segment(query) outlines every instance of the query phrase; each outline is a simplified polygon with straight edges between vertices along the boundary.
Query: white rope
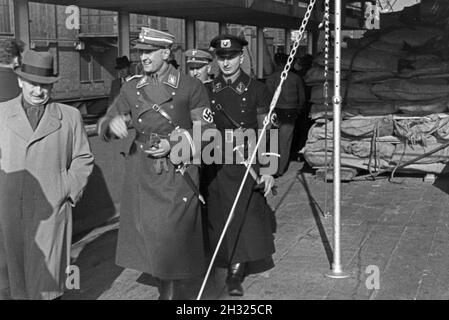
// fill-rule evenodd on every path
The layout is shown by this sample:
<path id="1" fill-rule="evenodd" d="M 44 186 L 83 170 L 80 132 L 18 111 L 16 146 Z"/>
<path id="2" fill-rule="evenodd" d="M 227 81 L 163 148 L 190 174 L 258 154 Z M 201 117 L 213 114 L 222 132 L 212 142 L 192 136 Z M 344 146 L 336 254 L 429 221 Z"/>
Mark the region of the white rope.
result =
<path id="1" fill-rule="evenodd" d="M 287 62 L 281 75 L 281 80 L 275 92 L 271 102 L 269 112 L 264 121 L 264 125 L 254 150 L 248 163 L 253 163 L 259 147 L 268 125 L 280 94 L 283 83 L 287 77 L 289 69 L 290 69 L 306 27 L 316 0 L 310 0 L 308 7 L 301 24 L 298 37 L 295 41 Z M 235 199 L 227 220 L 216 247 L 200 290 L 197 297 L 197 301 L 201 299 L 202 295 L 220 247 L 229 226 L 233 218 L 235 209 L 239 199 L 251 167 L 250 165 L 246 170 Z"/>
<path id="2" fill-rule="evenodd" d="M 329 98 L 328 93 L 329 81 L 328 77 L 329 67 L 329 62 L 330 30 L 330 0 L 325 0 L 325 11 L 324 15 L 325 33 L 325 52 L 324 56 L 325 58 L 324 75 L 325 81 L 323 85 L 324 100 L 325 110 L 325 168 L 324 179 L 325 183 L 324 186 L 325 190 L 324 209 L 323 216 L 325 217 L 329 215 L 328 208 L 328 187 L 327 183 L 328 167 L 328 134 L 327 136 L 328 128 L 328 114 Z"/>

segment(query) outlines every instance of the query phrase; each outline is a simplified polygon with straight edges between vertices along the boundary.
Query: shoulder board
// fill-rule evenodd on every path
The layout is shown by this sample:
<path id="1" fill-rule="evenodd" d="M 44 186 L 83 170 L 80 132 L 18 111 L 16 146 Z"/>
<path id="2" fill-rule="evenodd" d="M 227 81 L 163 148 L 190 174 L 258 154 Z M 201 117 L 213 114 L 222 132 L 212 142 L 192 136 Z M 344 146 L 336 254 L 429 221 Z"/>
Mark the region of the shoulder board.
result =
<path id="1" fill-rule="evenodd" d="M 134 75 L 132 76 L 127 79 L 126 78 L 126 82 L 128 82 L 134 79 L 140 78 L 144 76 L 142 75 Z"/>

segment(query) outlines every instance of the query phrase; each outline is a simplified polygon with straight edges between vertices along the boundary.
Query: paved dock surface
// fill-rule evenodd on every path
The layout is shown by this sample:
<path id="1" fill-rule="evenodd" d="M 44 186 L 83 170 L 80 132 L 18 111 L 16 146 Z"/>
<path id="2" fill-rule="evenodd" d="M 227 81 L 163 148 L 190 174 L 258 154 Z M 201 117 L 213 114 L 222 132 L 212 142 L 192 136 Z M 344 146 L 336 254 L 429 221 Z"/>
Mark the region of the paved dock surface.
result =
<path id="1" fill-rule="evenodd" d="M 285 176 L 278 180 L 278 195 L 269 199 L 269 203 L 276 211 L 278 227 L 276 238 L 275 268 L 265 273 L 250 276 L 244 281 L 245 297 L 233 298 L 227 296 L 224 283 L 225 271 L 221 269 L 214 270 L 203 294 L 203 299 L 238 299 L 271 300 L 334 299 L 379 300 L 449 299 L 449 177 L 437 179 L 434 183 L 424 182 L 421 176 L 395 178 L 393 184 L 384 178 L 373 181 L 353 181 L 341 185 L 341 258 L 343 270 L 350 272 L 350 277 L 345 279 L 332 279 L 325 276 L 330 270 L 333 253 L 333 217 L 324 215 L 326 187 L 328 211 L 332 213 L 332 184 L 317 180 L 312 173 L 301 172 L 302 163 L 293 162 Z M 67 292 L 62 299 L 158 299 L 158 293 L 155 280 L 137 271 L 120 268 L 114 264 L 117 235 L 117 227 L 109 226 L 96 232 L 96 237 L 90 236 L 74 246 L 75 263 L 81 270 L 81 289 Z M 203 279 L 194 279 L 183 285 L 185 298 L 194 300 Z"/>

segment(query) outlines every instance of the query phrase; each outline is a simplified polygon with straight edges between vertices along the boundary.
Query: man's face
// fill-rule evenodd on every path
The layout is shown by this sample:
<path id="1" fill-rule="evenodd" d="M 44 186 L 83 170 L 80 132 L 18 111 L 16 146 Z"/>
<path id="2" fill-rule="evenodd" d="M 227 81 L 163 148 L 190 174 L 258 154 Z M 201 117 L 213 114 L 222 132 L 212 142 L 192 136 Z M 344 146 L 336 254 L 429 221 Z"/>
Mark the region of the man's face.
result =
<path id="1" fill-rule="evenodd" d="M 210 69 L 210 65 L 208 64 L 205 65 L 200 67 L 189 67 L 189 75 L 192 77 L 199 79 L 203 83 L 208 80 L 209 76 L 208 73 Z"/>
<path id="2" fill-rule="evenodd" d="M 23 98 L 32 105 L 39 105 L 43 104 L 50 98 L 50 94 L 53 86 L 53 84 L 42 84 L 33 82 L 23 79 L 19 77 L 18 80 L 19 85 L 22 89 Z"/>
<path id="3" fill-rule="evenodd" d="M 142 65 L 145 73 L 155 73 L 159 71 L 167 60 L 170 54 L 170 49 L 159 49 L 157 50 L 140 50 L 139 52 Z"/>
<path id="4" fill-rule="evenodd" d="M 217 57 L 217 62 L 221 71 L 223 75 L 229 77 L 235 74 L 239 70 L 240 66 L 240 65 L 243 61 L 243 55 L 241 54 L 231 58 L 227 58 Z"/>
<path id="5" fill-rule="evenodd" d="M 128 67 L 124 67 L 126 68 L 119 69 L 117 72 L 119 78 L 124 78 L 130 74 L 130 68 Z"/>

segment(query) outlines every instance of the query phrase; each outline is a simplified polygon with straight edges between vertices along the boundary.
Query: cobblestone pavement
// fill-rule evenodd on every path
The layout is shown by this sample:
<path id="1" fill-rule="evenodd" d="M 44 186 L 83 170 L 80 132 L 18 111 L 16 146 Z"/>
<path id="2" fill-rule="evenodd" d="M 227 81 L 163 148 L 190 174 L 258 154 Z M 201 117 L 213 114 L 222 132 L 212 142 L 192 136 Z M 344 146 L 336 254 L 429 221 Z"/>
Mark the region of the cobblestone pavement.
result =
<path id="1" fill-rule="evenodd" d="M 449 262 L 449 178 L 438 178 L 434 183 L 424 182 L 420 176 L 396 178 L 394 184 L 385 179 L 344 183 L 341 187 L 341 258 L 343 269 L 352 275 L 345 279 L 332 279 L 324 276 L 330 269 L 332 259 L 333 217 L 323 217 L 326 188 L 328 197 L 327 205 L 332 213 L 332 184 L 317 180 L 311 173 L 297 173 L 301 164 L 293 161 L 287 174 L 278 180 L 278 195 L 269 199 L 269 203 L 276 211 L 278 226 L 276 241 L 275 268 L 265 273 L 250 276 L 244 281 L 245 295 L 241 299 L 396 299 L 449 299 L 449 274 L 447 266 Z M 134 270 L 123 269 L 115 265 L 114 260 L 117 231 L 113 225 L 109 231 L 101 233 L 94 239 L 74 246 L 75 263 L 81 269 L 81 289 L 67 292 L 63 299 L 157 299 L 158 293 L 153 279 Z M 225 270 L 218 269 L 213 272 L 202 299 L 229 299 L 224 286 Z M 184 285 L 186 297 L 194 299 L 198 291 L 202 279 L 195 279 Z M 373 288 L 377 269 L 379 276 L 378 289 Z"/>

